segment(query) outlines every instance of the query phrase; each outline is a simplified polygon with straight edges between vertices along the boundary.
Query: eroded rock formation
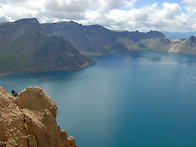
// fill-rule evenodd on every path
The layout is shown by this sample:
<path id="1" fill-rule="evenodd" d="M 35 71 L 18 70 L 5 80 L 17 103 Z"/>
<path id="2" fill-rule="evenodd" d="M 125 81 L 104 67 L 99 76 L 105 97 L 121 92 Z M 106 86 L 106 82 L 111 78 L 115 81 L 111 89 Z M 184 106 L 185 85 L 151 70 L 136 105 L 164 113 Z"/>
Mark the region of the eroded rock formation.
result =
<path id="1" fill-rule="evenodd" d="M 51 99 L 41 88 L 35 87 L 30 87 L 26 88 L 21 92 L 19 94 L 16 98 L 11 95 L 7 92 L 0 86 L 0 147 L 12 147 L 16 146 L 23 147 L 76 147 L 75 141 L 72 136 L 68 138 L 66 131 L 61 130 L 59 126 L 57 126 L 56 119 L 57 111 L 57 107 L 55 103 Z"/>

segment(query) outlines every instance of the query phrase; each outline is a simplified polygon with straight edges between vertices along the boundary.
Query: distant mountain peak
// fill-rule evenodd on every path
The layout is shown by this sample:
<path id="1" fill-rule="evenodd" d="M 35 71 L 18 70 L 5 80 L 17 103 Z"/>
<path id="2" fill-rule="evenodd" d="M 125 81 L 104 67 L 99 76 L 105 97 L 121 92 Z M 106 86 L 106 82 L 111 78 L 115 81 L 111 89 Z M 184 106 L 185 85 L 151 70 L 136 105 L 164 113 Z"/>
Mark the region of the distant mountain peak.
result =
<path id="1" fill-rule="evenodd" d="M 191 43 L 196 42 L 196 37 L 195 36 L 191 36 L 191 37 L 187 39 L 191 41 L 189 42 L 193 42 Z"/>
<path id="2" fill-rule="evenodd" d="M 39 25 L 40 24 L 36 18 L 24 18 L 26 19 L 21 19 L 14 22 L 17 24 L 22 24 L 35 25 Z"/>
<path id="3" fill-rule="evenodd" d="M 77 23 L 78 22 L 72 21 L 59 21 L 61 22 L 49 23 L 45 23 L 48 24 L 60 24 L 64 25 L 64 24 L 77 25 L 82 25 Z"/>
<path id="4" fill-rule="evenodd" d="M 80 69 L 83 67 L 95 63 L 92 60 L 82 55 L 94 56 L 97 55 L 101 55 L 106 53 L 126 51 L 133 49 L 152 49 L 173 52 L 179 52 L 192 54 L 196 54 L 196 38 L 193 33 L 192 37 L 182 40 L 173 40 L 167 39 L 163 33 L 151 30 L 148 32 L 139 32 L 138 30 L 130 32 L 128 31 L 114 31 L 106 28 L 100 25 L 83 25 L 73 21 L 69 21 L 61 22 L 40 24 L 36 18 L 26 18 L 10 23 L 0 24 L 0 63 L 3 63 L 0 72 L 8 73 L 21 72 L 35 72 L 56 70 L 75 69 Z M 16 57 L 20 55 L 20 59 Z"/>
<path id="5" fill-rule="evenodd" d="M 1 64 L 0 69 L 0 73 L 28 73 L 43 72 L 59 70 L 79 70 L 85 67 L 95 63 L 94 61 L 80 54 L 78 50 L 75 49 L 65 37 L 60 37 L 46 33 L 42 28 L 40 23 L 34 17 L 29 19 L 24 19 L 13 22 L 14 23 L 4 24 L 0 26 L 0 62 Z"/>
<path id="6" fill-rule="evenodd" d="M 75 24 L 79 24 L 77 22 L 73 21 L 67 21 L 70 23 Z"/>
<path id="7" fill-rule="evenodd" d="M 146 33 L 147 34 L 151 37 L 154 38 L 165 38 L 166 36 L 162 33 L 158 31 L 149 30 L 151 31 Z"/>

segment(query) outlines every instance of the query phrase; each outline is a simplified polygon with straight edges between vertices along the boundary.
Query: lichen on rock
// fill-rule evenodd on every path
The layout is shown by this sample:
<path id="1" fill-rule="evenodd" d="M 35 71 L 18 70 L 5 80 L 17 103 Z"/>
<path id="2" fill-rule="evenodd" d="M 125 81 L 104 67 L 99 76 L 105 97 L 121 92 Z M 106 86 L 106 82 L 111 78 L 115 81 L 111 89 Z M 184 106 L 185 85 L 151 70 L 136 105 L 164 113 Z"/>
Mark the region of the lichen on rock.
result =
<path id="1" fill-rule="evenodd" d="M 76 147 L 75 141 L 73 137 L 68 138 L 66 131 L 61 130 L 59 126 L 58 127 L 56 122 L 57 108 L 56 104 L 52 100 L 41 88 L 37 87 L 30 87 L 26 88 L 15 98 L 7 92 L 0 86 L 0 147 L 6 146 L 7 147 L 19 146 L 22 147 Z"/>

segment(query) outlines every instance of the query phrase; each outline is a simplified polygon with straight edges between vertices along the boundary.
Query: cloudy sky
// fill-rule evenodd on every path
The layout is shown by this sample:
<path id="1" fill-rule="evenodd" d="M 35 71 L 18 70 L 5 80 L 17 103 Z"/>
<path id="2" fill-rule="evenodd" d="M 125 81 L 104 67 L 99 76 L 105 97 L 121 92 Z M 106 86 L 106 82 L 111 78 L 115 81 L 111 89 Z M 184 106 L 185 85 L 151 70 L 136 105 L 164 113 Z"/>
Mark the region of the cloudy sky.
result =
<path id="1" fill-rule="evenodd" d="M 137 30 L 142 31 L 156 30 L 161 31 L 181 32 L 186 31 L 196 31 L 196 0 L 131 0 L 0 0 L 0 22 L 13 21 L 23 18 L 35 17 L 42 23 L 48 22 L 67 21 L 72 20 L 85 25 L 96 24 L 102 25 L 107 28 L 118 30 L 126 30 L 133 31 Z"/>

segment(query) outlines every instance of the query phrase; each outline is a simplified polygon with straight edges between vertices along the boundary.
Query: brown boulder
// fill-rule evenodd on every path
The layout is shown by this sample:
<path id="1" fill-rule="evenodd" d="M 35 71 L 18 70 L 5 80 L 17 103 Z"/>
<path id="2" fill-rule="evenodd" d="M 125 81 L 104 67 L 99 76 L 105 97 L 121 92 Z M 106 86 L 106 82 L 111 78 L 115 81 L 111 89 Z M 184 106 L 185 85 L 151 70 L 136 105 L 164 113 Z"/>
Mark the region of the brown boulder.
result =
<path id="1" fill-rule="evenodd" d="M 67 134 L 66 131 L 62 131 L 57 125 L 56 121 L 57 109 L 56 105 L 51 99 L 41 88 L 35 87 L 30 87 L 26 88 L 15 98 L 8 93 L 2 88 L 0 86 L 0 143 L 0 147 L 3 146 L 11 147 L 15 146 L 26 147 L 76 147 L 75 141 L 73 137 L 67 138 Z"/>

